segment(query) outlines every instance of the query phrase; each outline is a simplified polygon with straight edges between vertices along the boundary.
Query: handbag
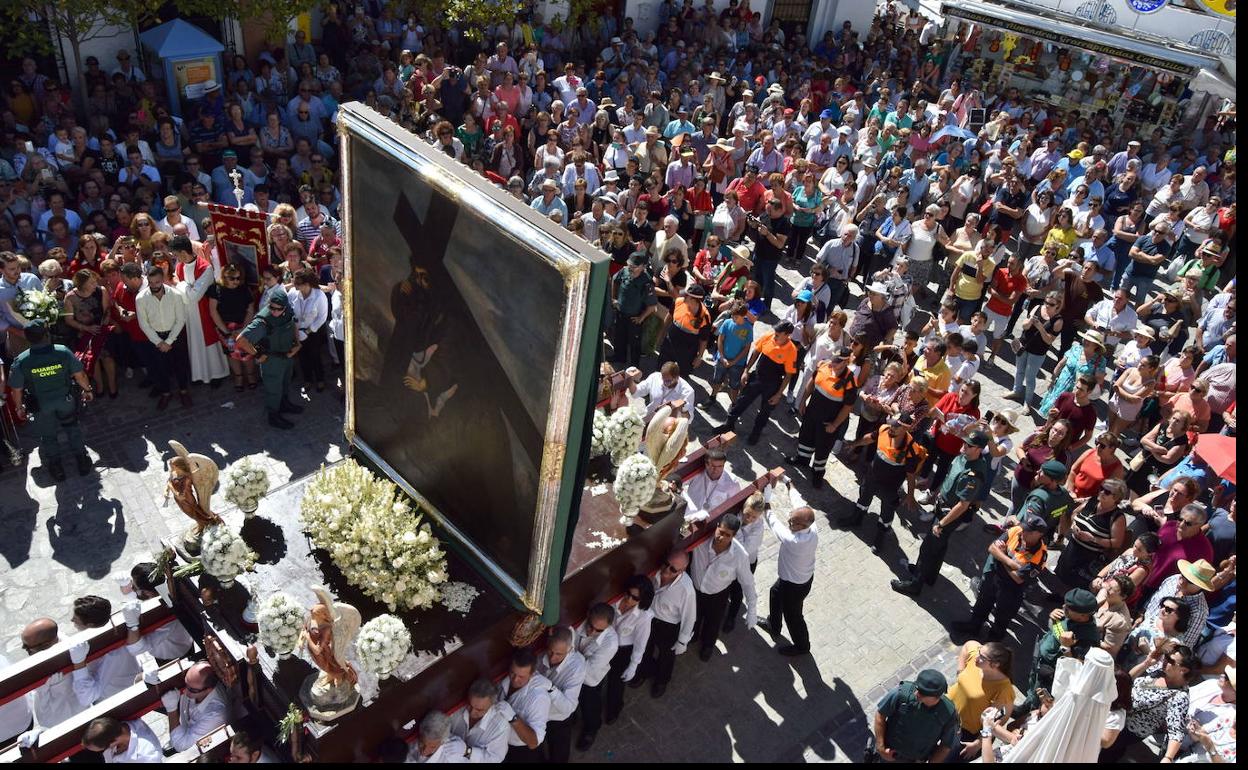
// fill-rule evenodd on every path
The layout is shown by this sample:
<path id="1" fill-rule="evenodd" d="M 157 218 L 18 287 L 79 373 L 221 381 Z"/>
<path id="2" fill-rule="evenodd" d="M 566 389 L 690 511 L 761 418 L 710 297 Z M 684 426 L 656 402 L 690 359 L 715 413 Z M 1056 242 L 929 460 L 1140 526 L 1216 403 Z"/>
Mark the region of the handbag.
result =
<path id="1" fill-rule="evenodd" d="M 1131 472 L 1139 472 L 1143 467 L 1147 459 L 1148 451 L 1142 448 L 1138 453 L 1129 460 L 1126 464 L 1127 469 Z"/>

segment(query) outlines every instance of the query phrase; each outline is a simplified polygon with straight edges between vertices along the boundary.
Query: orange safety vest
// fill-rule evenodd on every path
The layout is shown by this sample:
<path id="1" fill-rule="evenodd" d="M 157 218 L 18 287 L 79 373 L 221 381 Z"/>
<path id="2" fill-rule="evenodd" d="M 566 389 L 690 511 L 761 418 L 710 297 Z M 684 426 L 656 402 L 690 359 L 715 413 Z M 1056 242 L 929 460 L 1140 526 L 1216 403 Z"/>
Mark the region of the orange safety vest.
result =
<path id="1" fill-rule="evenodd" d="M 755 349 L 766 359 L 783 369 L 783 373 L 796 374 L 797 348 L 791 340 L 782 346 L 775 342 L 774 332 L 770 332 L 755 342 Z"/>
<path id="2" fill-rule="evenodd" d="M 844 402 L 848 395 L 857 388 L 854 376 L 847 368 L 839 378 L 832 369 L 830 362 L 824 361 L 819 364 L 815 376 L 815 387 L 822 395 L 835 402 Z"/>
<path id="3" fill-rule="evenodd" d="M 1038 569 L 1043 565 L 1047 554 L 1047 549 L 1042 541 L 1036 551 L 1027 550 L 1022 542 L 1021 537 L 1023 531 L 1021 526 L 1015 526 L 1009 530 L 1006 543 L 1006 550 L 1010 557 L 1020 564 L 1032 564 Z"/>
<path id="4" fill-rule="evenodd" d="M 915 442 L 912 435 L 907 432 L 902 440 L 895 440 L 886 427 L 881 427 L 878 432 L 877 445 L 877 456 L 883 461 L 891 465 L 899 467 L 907 465 L 907 460 L 913 460 L 915 468 L 919 467 L 926 458 L 926 450 Z"/>
<path id="5" fill-rule="evenodd" d="M 682 331 L 692 334 L 697 334 L 709 324 L 708 314 L 704 304 L 698 303 L 696 312 L 689 310 L 687 302 L 682 299 L 676 303 L 673 313 L 673 324 Z"/>

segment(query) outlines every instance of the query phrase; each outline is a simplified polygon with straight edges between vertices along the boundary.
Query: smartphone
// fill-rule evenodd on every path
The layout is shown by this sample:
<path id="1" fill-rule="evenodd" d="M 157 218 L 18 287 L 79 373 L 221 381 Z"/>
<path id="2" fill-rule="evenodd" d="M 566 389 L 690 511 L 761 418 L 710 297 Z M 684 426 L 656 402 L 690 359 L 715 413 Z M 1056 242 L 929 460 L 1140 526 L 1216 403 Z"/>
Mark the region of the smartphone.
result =
<path id="1" fill-rule="evenodd" d="M 24 145 L 25 152 L 29 154 L 35 152 L 34 144 L 30 141 L 26 141 Z"/>
<path id="2" fill-rule="evenodd" d="M 985 418 L 986 422 L 991 423 L 996 416 L 993 410 L 990 409 L 985 411 Z"/>

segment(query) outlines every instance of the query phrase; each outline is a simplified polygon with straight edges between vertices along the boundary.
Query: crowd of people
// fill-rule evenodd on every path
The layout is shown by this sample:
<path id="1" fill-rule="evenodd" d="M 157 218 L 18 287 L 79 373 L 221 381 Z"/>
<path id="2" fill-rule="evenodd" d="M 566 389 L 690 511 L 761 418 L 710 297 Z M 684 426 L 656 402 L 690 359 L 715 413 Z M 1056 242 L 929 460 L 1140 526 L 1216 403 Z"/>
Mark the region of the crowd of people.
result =
<path id="1" fill-rule="evenodd" d="M 927 670 L 880 702 L 869 757 L 889 760 L 998 759 L 1048 712 L 1059 662 L 1101 648 L 1115 659 L 1118 693 L 1101 743 L 1110 759 L 1149 739 L 1165 760 L 1235 761 L 1235 486 L 1217 438 L 1235 435 L 1235 128 L 1233 107 L 1173 135 L 1111 120 L 1106 110 L 1060 112 L 1019 88 L 979 80 L 956 39 L 919 15 L 883 5 L 868 30 L 845 24 L 811 41 L 733 0 L 722 10 L 663 0 L 655 32 L 603 13 L 569 26 L 528 13 L 475 39 L 373 3 L 326 3 L 319 43 L 302 36 L 230 66 L 180 118 L 125 50 L 110 74 L 87 58 L 87 115 L 75 114 L 67 89 L 30 59 L 10 85 L 0 122 L 0 328 L 12 393 L 49 388 L 34 408 L 44 464 L 58 480 L 69 454 L 91 471 L 73 416 L 51 411 L 74 393 L 113 397 L 135 377 L 164 410 L 175 395 L 188 407 L 195 383 L 265 389 L 269 424 L 285 429 L 300 408 L 287 390 L 297 358 L 304 389 L 324 389 L 342 355 L 340 187 L 332 119 L 341 101 L 361 99 L 610 257 L 611 299 L 604 346 L 611 367 L 653 371 L 641 393 L 653 406 L 679 397 L 688 413 L 720 416 L 714 432 L 742 431 L 749 446 L 769 431 L 788 447 L 791 475 L 819 490 L 829 463 L 843 463 L 861 482 L 833 518 L 882 552 L 900 515 L 924 536 L 916 563 L 892 588 L 919 601 L 950 553 L 967 556 L 957 533 L 974 524 L 996 527 L 967 617 L 953 631 L 967 638 L 954 681 Z M 663 696 L 677 655 L 695 642 L 706 660 L 723 630 L 759 614 L 752 576 L 765 523 L 781 541 L 780 572 L 764 627 L 790 656 L 810 653 L 802 605 L 811 588 L 816 538 L 810 509 L 780 522 L 756 499 L 690 554 L 673 553 L 655 578 L 635 577 L 618 607 L 595 605 L 581 629 L 555 628 L 541 653 L 519 650 L 502 685 L 474 683 L 464 710 L 423 720 L 415 753 L 424 761 L 509 757 L 566 759 L 576 713 L 582 748 L 619 715 L 625 684 L 649 679 L 653 696 Z M 269 215 L 270 268 L 255 276 L 217 257 L 207 203 L 242 204 Z M 718 456 L 684 493 L 692 522 L 740 488 Z M 94 724 L 83 744 L 138 759 L 147 736 L 136 724 Z M 1052 603 L 1033 650 L 1014 649 L 1006 639 L 1023 609 Z M 20 314 L 23 294 L 43 289 L 59 299 L 64 320 L 47 325 Z M 985 382 L 1012 381 L 1010 408 L 980 411 Z M 778 408 L 799 417 L 797 438 L 784 436 L 771 418 Z M 1032 659 L 1015 709 L 1013 656 Z M 802 277 L 791 287 L 777 274 L 782 264 Z"/>

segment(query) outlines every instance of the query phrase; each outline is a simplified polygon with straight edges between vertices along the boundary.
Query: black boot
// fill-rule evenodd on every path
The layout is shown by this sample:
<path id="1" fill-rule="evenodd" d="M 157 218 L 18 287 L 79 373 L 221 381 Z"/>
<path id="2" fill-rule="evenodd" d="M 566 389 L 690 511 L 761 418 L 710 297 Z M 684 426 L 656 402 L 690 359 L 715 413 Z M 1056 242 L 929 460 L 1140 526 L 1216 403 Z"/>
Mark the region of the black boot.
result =
<path id="1" fill-rule="evenodd" d="M 878 555 L 883 546 L 886 535 L 892 528 L 877 520 L 875 532 L 870 547 L 872 553 Z"/>
<path id="2" fill-rule="evenodd" d="M 921 581 L 916 579 L 906 580 L 895 579 L 890 582 L 890 586 L 895 592 L 912 597 L 917 597 L 921 591 Z"/>
<path id="3" fill-rule="evenodd" d="M 861 524 L 868 510 L 856 504 L 855 503 L 853 513 L 847 516 L 838 518 L 836 522 L 837 526 L 847 529 L 852 529 Z"/>
<path id="4" fill-rule="evenodd" d="M 288 420 L 281 416 L 280 412 L 270 412 L 268 416 L 268 425 L 281 429 L 290 429 L 294 428 L 294 424 Z"/>
<path id="5" fill-rule="evenodd" d="M 288 400 L 283 400 L 279 409 L 279 413 L 299 414 L 303 412 L 303 407 L 299 406 Z"/>
<path id="6" fill-rule="evenodd" d="M 713 435 L 722 435 L 726 433 L 735 431 L 735 419 L 730 419 L 712 430 Z"/>
<path id="7" fill-rule="evenodd" d="M 77 454 L 76 458 L 77 470 L 80 476 L 85 476 L 92 472 L 93 464 L 88 454 L 84 451 Z"/>

